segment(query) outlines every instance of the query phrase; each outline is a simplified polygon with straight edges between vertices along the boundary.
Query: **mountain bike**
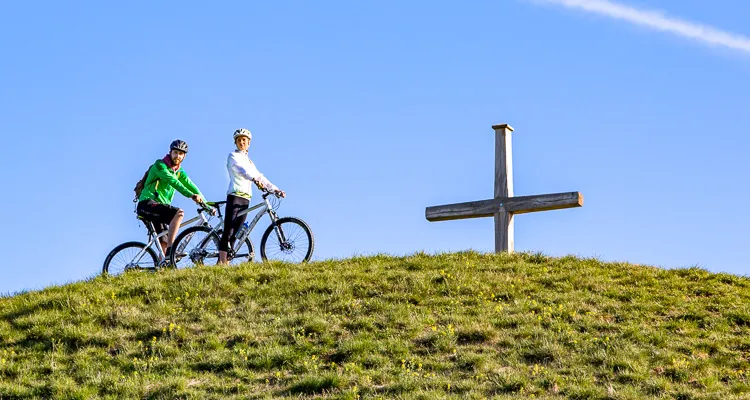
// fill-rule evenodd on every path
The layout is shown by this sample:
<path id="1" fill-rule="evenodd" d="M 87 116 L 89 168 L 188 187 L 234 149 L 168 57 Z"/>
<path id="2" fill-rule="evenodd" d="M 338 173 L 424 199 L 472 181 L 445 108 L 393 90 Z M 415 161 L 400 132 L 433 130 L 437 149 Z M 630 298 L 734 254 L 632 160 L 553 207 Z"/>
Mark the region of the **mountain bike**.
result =
<path id="1" fill-rule="evenodd" d="M 262 217 L 267 214 L 272 221 L 263 234 L 260 245 L 260 254 L 263 261 L 278 260 L 289 262 L 306 262 L 310 260 L 314 249 L 314 238 L 312 232 L 307 223 L 297 217 L 278 217 L 276 211 L 280 205 L 280 199 L 279 194 L 263 191 L 263 202 L 240 212 L 238 216 L 245 215 L 253 211 L 258 210 L 251 223 L 245 222 L 230 243 L 227 260 L 232 264 L 253 261 L 255 255 L 253 245 L 249 238 L 250 234 Z M 219 243 L 223 230 L 223 220 L 213 227 L 201 225 L 191 227 L 181 232 L 177 237 L 173 245 L 174 250 L 171 256 L 172 264 L 178 267 L 185 267 L 195 265 L 212 265 L 218 263 Z M 219 206 L 227 202 L 223 201 L 208 204 Z"/>
<path id="2" fill-rule="evenodd" d="M 153 223 L 138 216 L 137 218 L 145 224 L 148 232 L 148 243 L 144 243 L 136 241 L 126 242 L 115 247 L 106 257 L 103 265 L 102 272 L 105 275 L 117 275 L 123 272 L 139 270 L 142 271 L 155 271 L 163 265 L 168 258 L 164 253 L 160 244 L 160 239 L 169 233 L 165 230 L 157 235 Z M 202 205 L 197 211 L 198 215 L 191 219 L 182 223 L 180 228 L 192 225 L 197 222 L 197 226 L 201 226 L 210 227 L 210 221 L 215 211 L 207 203 Z M 207 218 L 205 214 L 212 215 Z"/>

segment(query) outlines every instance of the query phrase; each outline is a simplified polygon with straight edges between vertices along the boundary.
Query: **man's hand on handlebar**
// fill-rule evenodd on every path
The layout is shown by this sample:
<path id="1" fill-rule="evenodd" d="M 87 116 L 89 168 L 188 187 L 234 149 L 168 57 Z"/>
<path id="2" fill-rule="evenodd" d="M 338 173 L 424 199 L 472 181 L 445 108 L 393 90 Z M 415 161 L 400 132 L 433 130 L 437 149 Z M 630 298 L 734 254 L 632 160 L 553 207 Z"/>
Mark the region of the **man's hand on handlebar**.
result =
<path id="1" fill-rule="evenodd" d="M 201 202 L 197 204 L 202 208 L 202 209 L 209 213 L 210 215 L 215 216 L 218 214 L 218 210 L 216 206 L 210 205 L 205 202 Z"/>
<path id="2" fill-rule="evenodd" d="M 207 204 L 206 204 L 205 200 L 202 196 L 198 194 L 194 194 L 191 198 L 194 202 L 200 206 L 209 213 L 213 216 L 217 216 L 217 209 L 214 207 Z"/>
<path id="3" fill-rule="evenodd" d="M 195 203 L 200 205 L 205 203 L 205 199 L 199 194 L 195 194 L 191 196 L 191 198 Z"/>

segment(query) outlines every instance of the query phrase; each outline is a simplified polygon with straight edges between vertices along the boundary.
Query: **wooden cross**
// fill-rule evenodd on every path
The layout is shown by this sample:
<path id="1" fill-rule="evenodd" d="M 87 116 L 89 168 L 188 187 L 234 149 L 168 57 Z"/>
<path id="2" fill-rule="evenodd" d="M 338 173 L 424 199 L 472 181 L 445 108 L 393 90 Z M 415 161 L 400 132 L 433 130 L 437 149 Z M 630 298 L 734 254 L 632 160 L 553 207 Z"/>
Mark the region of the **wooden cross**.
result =
<path id="1" fill-rule="evenodd" d="M 512 158 L 511 135 L 513 129 L 509 124 L 500 124 L 492 127 L 495 132 L 495 174 L 494 199 L 429 207 L 426 208 L 425 216 L 430 222 L 494 216 L 495 236 L 495 251 L 499 253 L 505 251 L 510 253 L 514 252 L 514 215 L 525 213 L 579 207 L 583 206 L 583 195 L 578 192 L 572 192 L 525 196 L 514 197 L 513 190 Z"/>

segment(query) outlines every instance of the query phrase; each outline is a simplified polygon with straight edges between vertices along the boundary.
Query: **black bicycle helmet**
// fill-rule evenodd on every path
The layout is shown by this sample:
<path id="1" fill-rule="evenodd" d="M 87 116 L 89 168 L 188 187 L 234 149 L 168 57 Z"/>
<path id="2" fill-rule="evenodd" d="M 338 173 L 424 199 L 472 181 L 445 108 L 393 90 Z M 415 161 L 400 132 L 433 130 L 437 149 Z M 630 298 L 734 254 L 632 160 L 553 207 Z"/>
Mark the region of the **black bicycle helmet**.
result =
<path id="1" fill-rule="evenodd" d="M 177 139 L 179 140 L 174 140 L 170 145 L 170 151 L 173 150 L 178 150 L 187 153 L 188 151 L 188 145 L 185 141 L 181 140 Z"/>

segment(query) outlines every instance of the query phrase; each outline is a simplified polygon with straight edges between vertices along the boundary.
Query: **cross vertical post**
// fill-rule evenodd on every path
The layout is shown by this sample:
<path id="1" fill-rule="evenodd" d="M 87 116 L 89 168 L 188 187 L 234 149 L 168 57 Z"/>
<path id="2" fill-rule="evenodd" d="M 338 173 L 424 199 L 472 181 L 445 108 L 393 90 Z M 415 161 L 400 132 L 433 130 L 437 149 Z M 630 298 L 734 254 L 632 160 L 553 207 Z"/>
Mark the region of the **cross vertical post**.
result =
<path id="1" fill-rule="evenodd" d="M 513 128 L 507 124 L 501 124 L 492 126 L 495 133 L 495 172 L 494 195 L 495 201 L 500 202 L 504 199 L 514 196 L 513 189 L 512 152 L 512 136 Z M 494 214 L 495 238 L 495 252 L 514 252 L 514 222 L 513 213 L 505 210 L 500 210 Z"/>

